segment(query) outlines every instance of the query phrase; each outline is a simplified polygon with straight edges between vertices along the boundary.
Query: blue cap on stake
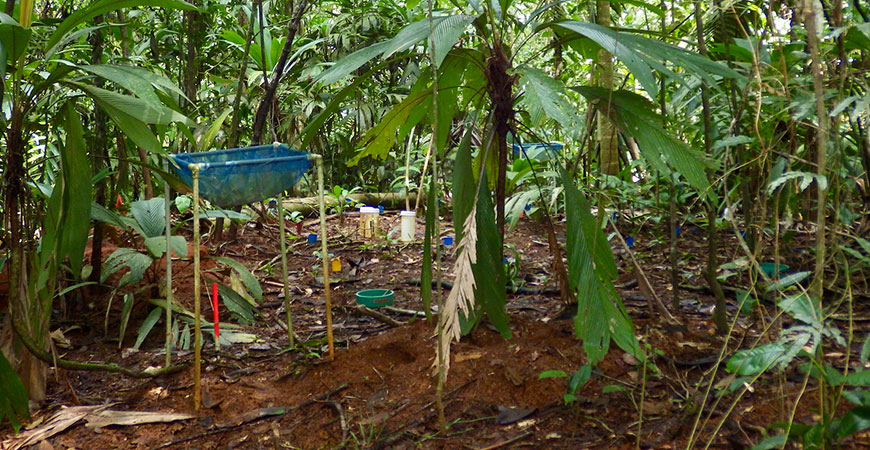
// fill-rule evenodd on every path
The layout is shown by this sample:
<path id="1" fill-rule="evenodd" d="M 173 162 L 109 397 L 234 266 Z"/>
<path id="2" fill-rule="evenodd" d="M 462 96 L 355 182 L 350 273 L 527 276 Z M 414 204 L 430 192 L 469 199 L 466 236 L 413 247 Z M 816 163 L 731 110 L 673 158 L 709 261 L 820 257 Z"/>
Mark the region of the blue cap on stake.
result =
<path id="1" fill-rule="evenodd" d="M 627 236 L 625 239 L 626 244 L 630 247 L 632 247 L 634 244 L 634 238 L 631 236 Z"/>
<path id="2" fill-rule="evenodd" d="M 308 243 L 313 243 L 311 244 L 317 243 L 317 234 L 312 233 L 308 235 L 307 240 Z"/>

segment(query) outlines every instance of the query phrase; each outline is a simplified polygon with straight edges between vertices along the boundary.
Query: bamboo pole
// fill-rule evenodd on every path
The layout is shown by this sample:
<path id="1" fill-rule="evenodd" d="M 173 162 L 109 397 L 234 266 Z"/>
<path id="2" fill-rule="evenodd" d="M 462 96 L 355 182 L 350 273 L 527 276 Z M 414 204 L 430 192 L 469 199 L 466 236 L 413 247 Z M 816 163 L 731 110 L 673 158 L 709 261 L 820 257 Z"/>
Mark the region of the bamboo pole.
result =
<path id="1" fill-rule="evenodd" d="M 166 324 L 165 341 L 165 363 L 164 367 L 169 368 L 171 364 L 172 330 L 171 331 L 173 298 L 172 285 L 172 280 L 171 247 L 170 243 L 171 231 L 170 190 L 169 184 L 167 181 L 164 186 L 165 212 L 166 258 L 166 297 L 165 320 Z M 169 163 L 167 159 L 165 163 L 167 173 L 169 170 Z"/>
<path id="2" fill-rule="evenodd" d="M 194 294 L 194 406 L 194 410 L 199 410 L 201 403 L 201 322 L 200 318 L 201 310 L 200 287 L 200 241 L 199 218 L 199 166 L 195 164 L 191 164 L 193 196 L 193 224 Z"/>
<path id="3" fill-rule="evenodd" d="M 328 253 L 325 204 L 324 195 L 324 185 L 322 159 L 320 155 L 312 155 L 315 160 L 317 168 L 318 189 L 320 204 L 320 230 L 322 246 L 322 262 L 324 293 L 325 300 L 328 349 L 329 358 L 331 361 L 334 357 L 334 341 L 332 325 L 332 318 L 329 275 L 330 267 Z"/>
<path id="4" fill-rule="evenodd" d="M 291 348 L 295 347 L 295 340 L 292 321 L 292 313 L 290 307 L 290 299 L 289 290 L 288 273 L 285 225 L 285 221 L 283 203 L 283 193 L 279 193 L 277 197 L 277 211 L 279 218 L 281 262 L 284 299 L 283 303 L 286 313 L 288 340 L 289 345 Z"/>

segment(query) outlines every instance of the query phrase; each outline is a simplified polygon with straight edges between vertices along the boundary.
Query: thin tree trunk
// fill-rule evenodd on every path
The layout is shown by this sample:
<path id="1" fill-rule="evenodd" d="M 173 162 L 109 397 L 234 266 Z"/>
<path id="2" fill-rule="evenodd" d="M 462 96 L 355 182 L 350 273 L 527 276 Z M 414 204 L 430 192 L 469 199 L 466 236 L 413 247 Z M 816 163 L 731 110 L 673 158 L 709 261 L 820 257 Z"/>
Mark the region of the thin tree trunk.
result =
<path id="1" fill-rule="evenodd" d="M 39 304 L 38 300 L 29 296 L 27 278 L 28 257 L 31 253 L 28 249 L 26 223 L 23 222 L 27 191 L 25 187 L 26 174 L 25 165 L 25 139 L 23 130 L 25 115 L 22 105 L 16 102 L 13 106 L 6 137 L 6 165 L 4 173 L 5 203 L 4 226 L 9 234 L 9 320 L 24 324 L 31 340 L 44 349 L 48 334 L 48 318 Z M 7 354 L 8 358 L 24 384 L 32 400 L 41 401 L 45 399 L 47 365 L 29 352 L 18 339 L 13 337 L 11 352 Z"/>
<path id="2" fill-rule="evenodd" d="M 716 274 L 718 266 L 718 233 L 716 223 L 716 207 L 709 199 L 705 203 L 708 223 L 707 228 L 707 261 L 704 276 L 715 297 L 715 306 L 712 318 L 719 333 L 723 334 L 727 332 L 728 327 L 724 292 Z M 708 87 L 705 81 L 702 81 L 701 88 L 702 109 L 704 128 L 704 145 L 706 154 L 710 154 L 712 147 L 712 123 Z M 696 21 L 698 49 L 700 54 L 706 57 L 707 51 L 704 35 L 704 22 L 699 0 L 693 0 Z M 708 170 L 708 177 L 712 175 Z"/>
<path id="3" fill-rule="evenodd" d="M 94 140 L 92 144 L 92 165 L 94 173 L 98 173 L 108 165 L 107 138 L 107 120 L 106 113 L 101 109 L 97 108 L 94 113 Z M 90 262 L 92 268 L 89 281 L 97 283 L 101 278 L 103 257 L 102 253 L 105 225 L 100 221 L 95 221 L 94 223 Z M 101 62 L 104 43 L 102 30 L 95 30 L 91 37 L 92 53 L 91 64 L 97 64 Z M 95 184 L 95 202 L 101 206 L 106 207 L 106 195 L 108 179 L 104 177 Z M 101 88 L 105 84 L 102 78 L 97 77 L 94 84 Z M 103 16 L 97 16 L 94 20 L 95 25 L 103 21 Z M 92 293 L 96 295 L 97 289 L 91 289 Z"/>
<path id="4" fill-rule="evenodd" d="M 598 114 L 598 133 L 600 173 L 614 176 L 618 175 L 620 169 L 617 135 L 615 128 L 606 114 Z M 608 90 L 613 90 L 613 70 L 612 55 L 603 49 L 598 52 L 598 85 Z M 598 25 L 609 28 L 611 24 L 611 7 L 610 0 L 596 0 L 596 21 Z"/>
<path id="5" fill-rule="evenodd" d="M 252 144 L 257 145 L 262 143 L 262 138 L 268 114 L 273 102 L 277 88 L 284 75 L 284 71 L 304 13 L 307 8 L 307 1 L 303 0 L 296 6 L 296 10 L 288 26 L 288 33 L 286 41 L 279 59 L 274 68 L 271 82 L 267 84 L 264 95 L 257 108 L 254 119 L 252 135 Z"/>
<path id="6" fill-rule="evenodd" d="M 820 54 L 818 31 L 816 24 L 816 12 L 812 0 L 805 0 L 803 6 L 804 22 L 807 32 L 807 40 L 811 61 L 811 67 L 818 125 L 815 142 L 816 146 L 816 170 L 820 178 L 826 176 L 827 153 L 827 147 L 829 124 L 828 112 L 824 102 L 824 82 L 823 67 Z M 825 237 L 826 220 L 825 207 L 827 190 L 816 183 L 817 196 L 816 213 L 816 249 L 814 273 L 814 278 L 810 288 L 810 293 L 819 304 L 821 304 L 824 284 L 824 269 L 826 252 Z"/>

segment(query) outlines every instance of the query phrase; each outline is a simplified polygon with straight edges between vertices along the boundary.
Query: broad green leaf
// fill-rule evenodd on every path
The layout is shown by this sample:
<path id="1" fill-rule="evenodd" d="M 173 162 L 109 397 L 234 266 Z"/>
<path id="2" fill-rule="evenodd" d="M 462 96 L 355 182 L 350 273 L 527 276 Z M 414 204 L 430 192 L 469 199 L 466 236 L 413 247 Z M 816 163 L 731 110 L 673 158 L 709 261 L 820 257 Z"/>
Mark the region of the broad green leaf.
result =
<path id="1" fill-rule="evenodd" d="M 433 27 L 433 33 L 430 39 L 430 45 L 434 46 L 435 64 L 436 67 L 440 67 L 444 59 L 465 30 L 477 17 L 476 15 L 465 15 L 461 14 L 448 17 Z"/>
<path id="2" fill-rule="evenodd" d="M 730 136 L 716 141 L 712 146 L 712 150 L 717 150 L 722 148 L 738 146 L 739 145 L 746 145 L 754 143 L 756 139 L 745 136 L 740 135 L 736 136 Z"/>
<path id="3" fill-rule="evenodd" d="M 836 441 L 863 430 L 870 428 L 870 406 L 859 406 L 852 409 L 841 418 L 834 420 L 831 426 L 834 441 Z"/>
<path id="4" fill-rule="evenodd" d="M 149 103 L 162 106 L 151 82 L 138 75 L 143 71 L 148 72 L 144 69 L 114 65 L 86 65 L 80 66 L 80 68 L 112 82 L 129 91 L 137 97 Z"/>
<path id="5" fill-rule="evenodd" d="M 540 373 L 538 379 L 557 378 L 568 378 L 568 374 L 563 371 L 559 370 L 548 370 Z"/>
<path id="6" fill-rule="evenodd" d="M 787 440 L 786 434 L 783 433 L 770 436 L 764 439 L 757 444 L 752 447 L 751 450 L 769 450 L 782 447 L 786 444 Z"/>
<path id="7" fill-rule="evenodd" d="M 229 287 L 218 282 L 218 291 L 223 303 L 227 308 L 231 312 L 240 320 L 245 323 L 252 323 L 256 321 L 259 315 L 259 311 L 245 299 Z"/>
<path id="8" fill-rule="evenodd" d="M 566 203 L 566 244 L 570 287 L 577 294 L 578 306 L 575 322 L 576 333 L 582 340 L 590 364 L 597 364 L 607 353 L 611 339 L 621 348 L 642 362 L 646 359 L 634 334 L 633 325 L 612 283 L 616 275 L 616 267 L 609 244 L 591 212 L 591 206 L 580 191 L 575 186 L 567 173 L 562 171 L 562 180 Z"/>
<path id="9" fill-rule="evenodd" d="M 161 143 L 151 130 L 148 125 L 130 115 L 111 106 L 109 104 L 97 101 L 101 108 L 107 112 L 107 113 L 123 132 L 128 137 L 137 145 L 145 149 L 148 153 L 161 155 L 167 153 Z"/>
<path id="10" fill-rule="evenodd" d="M 850 386 L 860 386 L 865 387 L 870 386 L 870 370 L 858 370 L 850 372 L 844 377 L 842 381 L 845 385 Z"/>
<path id="11" fill-rule="evenodd" d="M 254 296 L 258 303 L 262 303 L 262 289 L 260 284 L 256 277 L 243 265 L 234 259 L 226 257 L 214 257 L 214 259 L 228 266 L 238 273 L 247 290 Z"/>
<path id="12" fill-rule="evenodd" d="M 816 305 L 807 294 L 802 293 L 785 298 L 778 303 L 779 307 L 795 319 L 799 321 L 817 328 L 822 326 L 819 313 L 816 309 Z"/>
<path id="13" fill-rule="evenodd" d="M 79 25 L 88 21 L 97 16 L 121 9 L 148 6 L 160 7 L 168 9 L 172 9 L 193 10 L 197 8 L 194 5 L 180 0 L 98 0 L 84 8 L 76 10 L 60 23 L 45 45 L 45 48 L 52 48 L 72 30 Z"/>
<path id="14" fill-rule="evenodd" d="M 781 277 L 780 279 L 772 283 L 766 288 L 766 292 L 770 292 L 775 290 L 779 290 L 796 284 L 808 277 L 812 272 L 810 271 L 801 271 L 803 272 L 798 272 Z"/>
<path id="15" fill-rule="evenodd" d="M 131 311 L 134 304 L 134 297 L 132 293 L 128 293 L 123 296 L 124 300 L 121 313 L 119 329 L 119 339 L 118 346 L 119 350 L 122 347 L 124 338 L 129 320 Z"/>
<path id="16" fill-rule="evenodd" d="M 136 283 L 142 280 L 145 272 L 154 260 L 150 257 L 129 248 L 119 248 L 106 258 L 101 276 L 101 282 L 105 282 L 107 278 L 117 272 L 123 267 L 127 267 L 131 270 L 123 276 L 119 282 L 119 286 L 123 286 Z"/>
<path id="17" fill-rule="evenodd" d="M 726 365 L 726 369 L 730 372 L 743 376 L 748 375 L 755 375 L 763 372 L 782 362 L 787 350 L 785 346 L 778 342 L 771 343 L 748 349 L 739 351 L 729 359 Z"/>
<path id="18" fill-rule="evenodd" d="M 710 60 L 700 55 L 666 43 L 625 32 L 618 32 L 596 24 L 574 21 L 555 22 L 555 25 L 595 41 L 599 46 L 619 59 L 630 71 L 651 97 L 655 98 L 658 94 L 658 82 L 653 74 L 653 70 L 680 81 L 684 81 L 683 77 L 668 69 L 664 64 L 668 62 L 684 67 L 688 72 L 715 86 L 716 76 L 731 78 L 740 78 L 739 74 L 726 66 Z"/>
<path id="19" fill-rule="evenodd" d="M 586 364 L 576 371 L 574 373 L 571 378 L 569 382 L 568 393 L 575 394 L 581 386 L 585 385 L 586 382 L 590 379 L 591 375 L 592 365 Z"/>
<path id="20" fill-rule="evenodd" d="M 117 93 L 79 82 L 66 81 L 64 83 L 81 90 L 100 103 L 108 105 L 142 122 L 149 124 L 167 125 L 174 122 L 179 122 L 193 127 L 194 122 L 182 114 L 159 103 L 151 103 L 145 100 L 131 96 Z"/>
<path id="21" fill-rule="evenodd" d="M 496 20 L 501 21 L 503 17 L 503 7 L 502 2 L 505 0 L 490 0 L 490 7 Z"/>
<path id="22" fill-rule="evenodd" d="M 303 149 L 307 148 L 314 138 L 321 134 L 326 121 L 338 111 L 342 102 L 352 94 L 358 92 L 360 86 L 365 83 L 370 81 L 370 77 L 394 61 L 383 61 L 364 74 L 355 78 L 351 84 L 344 88 L 332 97 L 326 107 L 313 118 L 308 121 L 308 123 L 299 135 L 299 148 Z"/>
<path id="23" fill-rule="evenodd" d="M 231 330 L 224 330 L 222 324 L 220 334 L 220 344 L 223 346 L 227 346 L 239 343 L 254 343 L 259 337 L 255 334 L 239 332 Z"/>
<path id="24" fill-rule="evenodd" d="M 870 355 L 870 333 L 864 339 L 861 349 L 859 359 L 862 364 L 866 364 Z"/>
<path id="25" fill-rule="evenodd" d="M 666 174 L 675 171 L 684 176 L 691 186 L 703 195 L 707 195 L 710 187 L 705 170 L 710 164 L 701 153 L 692 149 L 686 144 L 666 131 L 661 117 L 654 112 L 655 108 L 649 101 L 638 95 L 627 91 L 615 91 L 594 87 L 577 87 L 572 88 L 594 103 L 600 113 L 605 114 L 620 127 L 623 133 L 636 139 L 641 153 L 654 169 Z"/>
<path id="26" fill-rule="evenodd" d="M 19 431 L 22 425 L 22 421 L 30 419 L 28 401 L 28 393 L 20 378 L 13 369 L 3 353 L 4 352 L 0 352 L 0 388 L 0 421 L 8 420 L 15 434 Z"/>
<path id="27" fill-rule="evenodd" d="M 165 232 L 166 221 L 165 212 L 165 200 L 161 197 L 155 197 L 149 200 L 137 201 L 131 203 L 131 212 L 144 234 L 144 237 L 154 237 L 163 236 Z"/>
<path id="28" fill-rule="evenodd" d="M 412 110 L 419 104 L 428 98 L 431 98 L 432 90 L 423 90 L 413 94 L 409 95 L 399 104 L 395 106 L 386 114 L 378 125 L 368 130 L 362 138 L 365 148 L 352 159 L 348 162 L 348 166 L 356 165 L 360 159 L 366 156 L 372 156 L 379 159 L 386 159 L 390 149 L 394 145 L 397 131 L 407 120 Z"/>
<path id="29" fill-rule="evenodd" d="M 247 221 L 253 218 L 249 215 L 231 210 L 219 209 L 214 209 L 203 212 L 200 217 L 205 218 L 221 218 L 244 221 Z"/>
<path id="30" fill-rule="evenodd" d="M 124 230 L 128 229 L 128 225 L 122 220 L 121 216 L 94 202 L 91 202 L 91 219 L 112 225 Z"/>
<path id="31" fill-rule="evenodd" d="M 138 350 L 153 328 L 162 316 L 164 309 L 162 308 L 153 308 L 140 326 L 135 342 L 132 348 Z"/>
<path id="32" fill-rule="evenodd" d="M 512 335 L 509 325 L 509 317 L 505 311 L 507 278 L 505 272 L 505 266 L 502 260 L 502 251 L 503 245 L 497 228 L 493 201 L 484 175 L 478 186 L 478 194 L 476 218 L 477 226 L 477 262 L 472 266 L 475 280 L 483 280 L 476 285 L 475 294 L 476 303 L 487 316 L 492 324 L 504 339 L 509 339 Z M 465 335 L 472 330 L 463 327 L 462 331 Z"/>
<path id="33" fill-rule="evenodd" d="M 316 78 L 315 83 L 325 86 L 335 83 L 356 70 L 376 57 L 382 54 L 390 41 L 386 41 L 364 48 L 342 58 L 329 68 L 323 72 Z"/>
<path id="34" fill-rule="evenodd" d="M 165 236 L 155 236 L 144 239 L 144 245 L 152 256 L 156 258 L 162 257 L 166 251 L 166 237 Z M 187 256 L 187 244 L 185 238 L 182 236 L 170 236 L 170 246 L 175 254 L 183 258 Z"/>
<path id="35" fill-rule="evenodd" d="M 15 19 L 4 13 L 0 13 L 0 40 L 5 56 L 2 61 L 5 66 L 6 61 L 16 62 L 25 51 L 29 43 L 32 33 L 31 29 L 22 27 Z"/>
<path id="36" fill-rule="evenodd" d="M 74 41 L 85 35 L 89 35 L 90 33 L 113 25 L 108 23 L 103 23 L 99 25 L 83 28 L 71 33 L 66 34 L 62 39 L 53 46 L 47 50 L 44 59 L 47 61 L 51 60 L 54 55 L 63 47 L 69 43 Z"/>
<path id="37" fill-rule="evenodd" d="M 232 108 L 227 108 L 221 115 L 216 118 L 212 124 L 201 137 L 199 144 L 199 149 L 203 151 L 207 151 L 211 149 L 212 143 L 223 125 L 224 122 L 232 111 Z"/>
<path id="38" fill-rule="evenodd" d="M 799 188 L 799 192 L 806 190 L 813 181 L 816 180 L 820 189 L 827 189 L 827 179 L 824 175 L 808 172 L 790 171 L 784 173 L 779 177 L 771 181 L 767 188 L 768 194 L 772 194 L 775 190 L 790 180 L 800 179 Z"/>
<path id="39" fill-rule="evenodd" d="M 525 105 L 534 123 L 538 123 L 543 114 L 559 123 L 562 127 L 569 129 L 575 124 L 575 114 L 568 113 L 577 110 L 563 96 L 564 88 L 560 83 L 541 70 L 524 66 L 518 70 L 521 82 L 525 89 L 525 94 L 522 98 L 522 104 Z"/>
<path id="40" fill-rule="evenodd" d="M 87 147 L 84 140 L 81 119 L 72 101 L 66 103 L 66 120 L 67 140 L 61 153 L 62 175 L 64 179 L 64 222 L 63 226 L 60 258 L 68 256 L 72 273 L 76 276 L 81 273 L 81 269 L 90 228 L 90 215 L 81 213 L 90 209 L 93 186 L 90 180 L 91 169 L 87 153 Z"/>

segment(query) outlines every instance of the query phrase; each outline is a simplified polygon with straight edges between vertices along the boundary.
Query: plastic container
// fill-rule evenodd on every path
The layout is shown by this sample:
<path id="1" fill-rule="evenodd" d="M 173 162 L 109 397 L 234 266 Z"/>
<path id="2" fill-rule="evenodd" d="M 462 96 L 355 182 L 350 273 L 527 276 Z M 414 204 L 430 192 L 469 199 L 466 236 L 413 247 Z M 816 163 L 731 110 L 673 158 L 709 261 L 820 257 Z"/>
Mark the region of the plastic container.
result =
<path id="1" fill-rule="evenodd" d="M 317 234 L 312 233 L 307 236 L 307 242 L 312 244 L 317 243 Z"/>
<path id="2" fill-rule="evenodd" d="M 393 304 L 394 296 L 394 291 L 386 289 L 371 289 L 359 291 L 356 295 L 356 300 L 358 304 L 371 308 L 378 308 L 384 306 L 388 306 Z"/>
<path id="3" fill-rule="evenodd" d="M 416 217 L 416 212 L 404 210 L 400 212 L 401 227 L 400 238 L 402 242 L 411 242 L 415 239 Z"/>
<path id="4" fill-rule="evenodd" d="M 454 238 L 451 236 L 447 236 L 442 238 L 442 242 L 444 246 L 452 246 L 454 242 Z"/>
<path id="5" fill-rule="evenodd" d="M 335 257 L 331 262 L 331 268 L 332 272 L 340 272 L 342 271 L 342 267 L 341 260 L 339 257 Z"/>
<path id="6" fill-rule="evenodd" d="M 363 237 L 373 237 L 374 233 L 377 228 L 377 221 L 378 211 L 376 207 L 360 207 L 360 232 Z"/>

